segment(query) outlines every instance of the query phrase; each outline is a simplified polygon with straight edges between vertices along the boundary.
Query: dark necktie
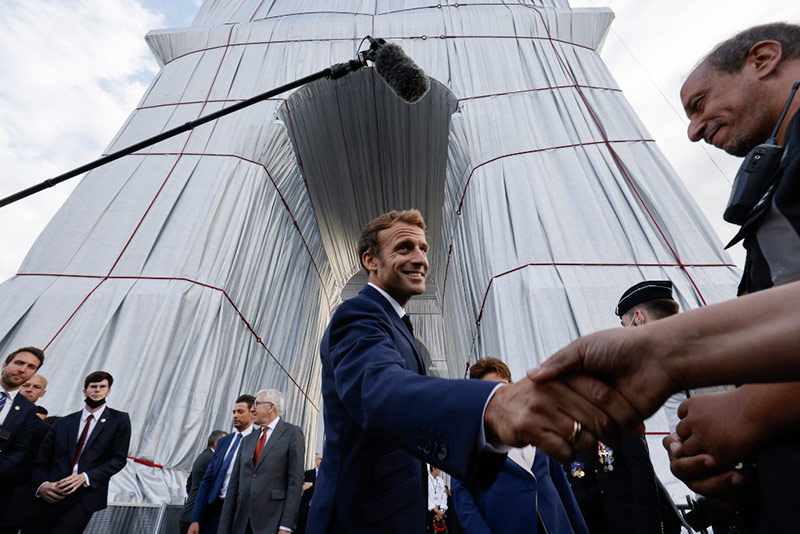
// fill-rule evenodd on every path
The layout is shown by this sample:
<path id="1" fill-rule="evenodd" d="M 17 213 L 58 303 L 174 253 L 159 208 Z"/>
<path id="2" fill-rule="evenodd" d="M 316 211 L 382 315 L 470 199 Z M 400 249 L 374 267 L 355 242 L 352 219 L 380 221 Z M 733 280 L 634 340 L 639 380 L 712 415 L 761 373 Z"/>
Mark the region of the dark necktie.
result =
<path id="1" fill-rule="evenodd" d="M 76 450 L 76 454 L 72 463 L 71 471 L 73 471 L 78 461 L 87 438 L 91 423 L 93 419 L 93 414 L 89 414 L 86 423 L 82 432 L 79 439 Z"/>
<path id="2" fill-rule="evenodd" d="M 254 454 L 253 459 L 253 463 L 254 467 L 256 467 L 264 448 L 266 440 L 267 435 L 268 427 L 264 427 L 261 435 L 259 438 Z"/>
<path id="3" fill-rule="evenodd" d="M 8 393 L 4 391 L 3 391 L 1 392 L 0 393 L 0 410 L 1 412 L 5 405 L 8 398 L 10 397 Z"/>
<path id="4" fill-rule="evenodd" d="M 414 331 L 410 318 L 411 317 L 407 314 L 401 318 L 404 323 L 413 337 L 414 335 Z"/>
<path id="5" fill-rule="evenodd" d="M 220 474 L 224 477 L 235 455 L 238 446 L 241 439 L 241 433 L 237 433 L 233 439 L 224 459 L 221 469 Z"/>

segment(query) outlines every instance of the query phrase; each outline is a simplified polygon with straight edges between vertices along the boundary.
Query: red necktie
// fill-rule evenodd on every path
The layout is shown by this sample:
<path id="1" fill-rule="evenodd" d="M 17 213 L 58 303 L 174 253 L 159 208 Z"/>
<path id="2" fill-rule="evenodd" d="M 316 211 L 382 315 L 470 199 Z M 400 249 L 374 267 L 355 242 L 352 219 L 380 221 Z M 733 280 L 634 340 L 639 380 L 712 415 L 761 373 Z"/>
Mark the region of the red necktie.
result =
<path id="1" fill-rule="evenodd" d="M 89 414 L 84 428 L 79 439 L 76 450 L 76 454 L 72 463 L 71 471 L 74 471 L 75 465 L 77 464 L 90 429 L 90 425 L 93 419 L 93 414 Z"/>
<path id="2" fill-rule="evenodd" d="M 253 458 L 253 463 L 254 467 L 256 467 L 263 451 L 265 445 L 268 428 L 266 426 L 263 430 L 261 435 L 257 443 Z"/>

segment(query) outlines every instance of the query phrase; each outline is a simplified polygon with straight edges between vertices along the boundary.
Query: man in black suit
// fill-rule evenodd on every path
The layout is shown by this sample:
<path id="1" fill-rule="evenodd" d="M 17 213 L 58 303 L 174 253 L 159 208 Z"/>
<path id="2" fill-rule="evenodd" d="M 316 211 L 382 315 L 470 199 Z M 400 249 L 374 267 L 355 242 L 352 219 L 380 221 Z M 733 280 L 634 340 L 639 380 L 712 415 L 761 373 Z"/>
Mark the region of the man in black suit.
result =
<path id="1" fill-rule="evenodd" d="M 222 430 L 215 430 L 208 436 L 207 446 L 197 457 L 194 461 L 186 485 L 187 496 L 179 522 L 179 526 L 181 534 L 186 534 L 190 525 L 196 497 L 202 480 L 207 468 L 210 463 L 219 440 L 229 434 Z"/>
<path id="2" fill-rule="evenodd" d="M 82 410 L 60 418 L 54 425 L 43 441 L 36 459 L 34 478 L 40 509 L 32 525 L 24 529 L 24 533 L 82 533 L 94 512 L 107 507 L 108 485 L 110 478 L 125 466 L 131 433 L 129 414 L 104 406 L 113 384 L 113 377 L 105 371 L 97 371 L 88 375 L 84 382 L 85 405 Z"/>
<path id="3" fill-rule="evenodd" d="M 302 488 L 302 494 L 298 520 L 297 534 L 305 534 L 305 529 L 310 506 L 310 502 L 314 492 L 314 484 L 316 480 L 316 476 L 319 470 L 323 455 L 320 451 L 315 456 L 315 468 L 305 471 L 304 476 L 304 480 Z"/>
<path id="4" fill-rule="evenodd" d="M 31 441 L 34 436 L 34 429 L 39 420 L 35 414 L 35 406 L 20 393 L 20 387 L 32 377 L 43 363 L 44 355 L 40 349 L 32 347 L 25 347 L 12 352 L 3 363 L 0 378 L 0 532 L 6 532 L 5 525 L 11 528 L 13 521 L 17 516 L 17 510 L 10 505 L 15 490 L 26 477 L 26 460 L 31 449 Z"/>

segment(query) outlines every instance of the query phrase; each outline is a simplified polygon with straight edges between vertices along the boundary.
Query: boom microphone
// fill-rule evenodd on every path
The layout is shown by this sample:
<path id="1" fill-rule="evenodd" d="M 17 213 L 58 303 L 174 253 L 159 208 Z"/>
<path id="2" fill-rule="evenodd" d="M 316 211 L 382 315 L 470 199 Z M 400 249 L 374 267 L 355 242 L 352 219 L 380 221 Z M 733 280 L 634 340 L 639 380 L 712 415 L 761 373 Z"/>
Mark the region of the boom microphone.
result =
<path id="1" fill-rule="evenodd" d="M 368 38 L 374 47 L 377 42 L 377 49 L 373 60 L 376 71 L 397 96 L 408 103 L 416 103 L 427 93 L 430 87 L 429 78 L 419 66 L 409 57 L 405 54 L 400 46 L 392 43 L 387 43 L 382 39 Z"/>
<path id="2" fill-rule="evenodd" d="M 376 39 L 368 36 L 364 39 L 370 42 L 369 49 L 358 52 L 356 58 L 335 65 L 206 115 L 143 140 L 52 178 L 1 199 L 0 208 L 72 178 L 145 148 L 212 121 L 283 93 L 323 78 L 335 80 L 366 66 L 369 61 L 373 62 L 379 75 L 398 97 L 409 103 L 416 103 L 426 94 L 430 86 L 428 77 L 402 50 L 398 45 L 386 43 L 385 39 Z"/>

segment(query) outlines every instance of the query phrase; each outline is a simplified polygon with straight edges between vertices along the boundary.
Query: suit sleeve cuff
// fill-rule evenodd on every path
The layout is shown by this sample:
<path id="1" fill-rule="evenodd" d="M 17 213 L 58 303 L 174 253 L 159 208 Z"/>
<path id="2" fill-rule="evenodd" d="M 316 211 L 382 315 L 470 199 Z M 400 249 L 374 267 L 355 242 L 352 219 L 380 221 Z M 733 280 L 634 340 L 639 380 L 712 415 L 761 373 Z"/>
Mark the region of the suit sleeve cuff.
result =
<path id="1" fill-rule="evenodd" d="M 480 431 L 478 434 L 478 443 L 477 450 L 480 452 L 506 453 L 513 448 L 500 442 L 494 443 L 489 443 L 486 438 L 486 434 L 484 424 L 485 412 L 489 403 L 499 388 L 507 384 L 498 383 L 486 399 L 481 416 L 481 422 Z"/>

